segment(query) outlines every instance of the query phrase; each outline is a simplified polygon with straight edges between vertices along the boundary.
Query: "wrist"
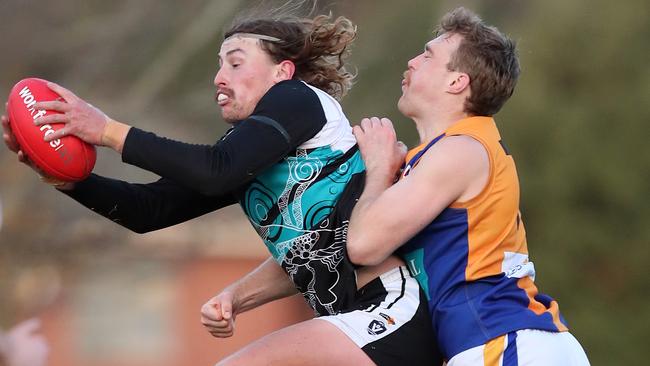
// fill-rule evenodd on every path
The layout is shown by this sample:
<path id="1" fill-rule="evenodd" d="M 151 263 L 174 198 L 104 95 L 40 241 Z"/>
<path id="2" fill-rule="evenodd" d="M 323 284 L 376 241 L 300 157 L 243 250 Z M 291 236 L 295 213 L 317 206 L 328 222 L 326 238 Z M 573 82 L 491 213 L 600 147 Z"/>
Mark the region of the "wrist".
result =
<path id="1" fill-rule="evenodd" d="M 41 175 L 39 175 L 40 180 L 44 183 L 54 187 L 57 189 L 62 190 L 72 190 L 74 187 L 74 183 L 72 182 L 61 181 L 57 179 Z"/>
<path id="2" fill-rule="evenodd" d="M 121 154 L 126 137 L 131 127 L 131 126 L 125 124 L 111 119 L 109 118 L 106 123 L 101 137 L 101 144 L 108 147 L 113 149 Z"/>
<path id="3" fill-rule="evenodd" d="M 75 187 L 75 183 L 73 182 L 66 182 L 63 184 L 54 186 L 57 190 L 64 191 L 72 191 Z"/>
<path id="4" fill-rule="evenodd" d="M 391 186 L 395 181 L 396 172 L 392 172 L 387 169 L 371 168 L 367 168 L 366 173 L 366 186 L 371 185 L 376 187 L 385 189 Z"/>
<path id="5" fill-rule="evenodd" d="M 221 291 L 220 295 L 226 295 L 230 297 L 230 301 L 232 306 L 232 311 L 233 315 L 235 315 L 239 312 L 241 297 L 240 299 L 240 294 L 238 290 L 238 286 L 237 283 L 234 283 L 229 286 L 225 288 Z"/>

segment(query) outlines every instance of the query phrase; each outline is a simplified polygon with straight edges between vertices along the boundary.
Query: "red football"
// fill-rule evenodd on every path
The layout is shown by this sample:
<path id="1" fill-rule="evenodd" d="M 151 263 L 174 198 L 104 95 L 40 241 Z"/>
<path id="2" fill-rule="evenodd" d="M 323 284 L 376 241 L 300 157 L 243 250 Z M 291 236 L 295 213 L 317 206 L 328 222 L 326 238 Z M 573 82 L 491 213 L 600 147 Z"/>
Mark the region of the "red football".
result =
<path id="1" fill-rule="evenodd" d="M 20 81 L 13 87 L 9 95 L 7 112 L 12 130 L 22 150 L 34 164 L 50 176 L 59 180 L 70 182 L 82 180 L 90 174 L 96 161 L 96 151 L 94 146 L 86 143 L 75 136 L 70 135 L 50 142 L 44 141 L 44 137 L 65 126 L 60 123 L 49 124 L 37 126 L 33 123 L 35 119 L 42 116 L 58 112 L 37 110 L 32 107 L 36 102 L 57 100 L 62 98 L 58 94 L 48 88 L 45 80 L 34 78 L 28 78 Z"/>

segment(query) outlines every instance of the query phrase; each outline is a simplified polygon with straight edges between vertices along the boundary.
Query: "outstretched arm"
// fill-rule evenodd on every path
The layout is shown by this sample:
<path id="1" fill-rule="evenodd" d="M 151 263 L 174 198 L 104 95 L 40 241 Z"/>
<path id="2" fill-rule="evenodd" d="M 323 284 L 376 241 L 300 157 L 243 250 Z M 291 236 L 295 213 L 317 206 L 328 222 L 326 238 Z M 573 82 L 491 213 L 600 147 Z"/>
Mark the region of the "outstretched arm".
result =
<path id="1" fill-rule="evenodd" d="M 214 145 L 204 145 L 190 144 L 163 138 L 116 121 L 64 88 L 53 83 L 48 83 L 49 87 L 63 97 L 65 101 L 36 102 L 35 108 L 62 112 L 37 118 L 35 124 L 64 123 L 64 127 L 46 137 L 47 142 L 69 134 L 75 135 L 91 144 L 107 146 L 122 154 L 123 161 L 177 182 L 206 195 L 222 195 L 246 184 L 262 171 L 273 165 L 298 146 L 315 135 L 325 125 L 325 116 L 317 95 L 306 86 L 296 80 L 274 85 L 261 99 L 250 117 L 240 122 L 223 138 Z"/>
<path id="2" fill-rule="evenodd" d="M 203 305 L 201 309 L 201 322 L 213 336 L 222 338 L 232 336 L 234 331 L 234 323 L 236 315 L 253 309 L 269 302 L 295 294 L 297 290 L 288 276 L 274 259 L 270 257 L 254 270 L 222 291 Z"/>
<path id="3" fill-rule="evenodd" d="M 140 233 L 148 232 L 180 223 L 236 202 L 234 196 L 230 194 L 215 196 L 205 196 L 168 179 L 161 179 L 156 182 L 148 184 L 132 184 L 122 181 L 102 177 L 93 174 L 83 181 L 75 183 L 59 182 L 49 177 L 30 162 L 26 155 L 22 152 L 11 129 L 10 122 L 7 116 L 1 115 L 3 139 L 8 149 L 17 154 L 19 161 L 29 166 L 39 174 L 44 182 L 52 185 L 81 204 L 131 230 Z"/>

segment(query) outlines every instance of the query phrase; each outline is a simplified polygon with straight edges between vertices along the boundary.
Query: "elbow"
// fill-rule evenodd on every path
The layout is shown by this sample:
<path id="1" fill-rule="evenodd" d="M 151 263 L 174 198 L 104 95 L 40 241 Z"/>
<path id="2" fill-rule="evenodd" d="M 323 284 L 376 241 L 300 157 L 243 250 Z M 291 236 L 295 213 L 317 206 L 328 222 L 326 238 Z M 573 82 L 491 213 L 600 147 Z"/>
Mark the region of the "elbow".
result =
<path id="1" fill-rule="evenodd" d="M 351 262 L 356 265 L 363 266 L 371 266 L 376 265 L 381 263 L 383 259 L 379 254 L 377 248 L 372 249 L 367 240 L 359 240 L 354 236 L 348 236 L 347 247 L 347 251 L 348 257 Z"/>
<path id="2" fill-rule="evenodd" d="M 111 221 L 116 224 L 135 233 L 140 234 L 144 234 L 154 230 L 151 225 L 146 224 L 138 221 L 137 219 L 133 219 L 129 217 L 112 217 L 109 215 L 102 215 Z"/>

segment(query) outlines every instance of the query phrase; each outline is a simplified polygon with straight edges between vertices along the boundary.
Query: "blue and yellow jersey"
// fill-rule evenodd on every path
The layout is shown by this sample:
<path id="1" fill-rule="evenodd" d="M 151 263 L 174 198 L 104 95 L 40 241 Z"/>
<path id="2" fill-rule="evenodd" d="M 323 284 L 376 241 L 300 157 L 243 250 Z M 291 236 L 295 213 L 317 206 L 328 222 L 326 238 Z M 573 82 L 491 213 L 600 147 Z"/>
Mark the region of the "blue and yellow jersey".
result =
<path id="1" fill-rule="evenodd" d="M 416 167 L 421 156 L 434 144 L 447 136 L 466 135 L 478 140 L 488 152 L 490 168 L 488 182 L 480 194 L 466 202 L 454 202 L 444 210 L 428 225 L 399 250 L 427 294 L 434 328 L 444 355 L 449 358 L 462 351 L 483 344 L 496 337 L 520 329 L 539 329 L 551 331 L 566 331 L 567 327 L 559 311 L 557 302 L 548 296 L 540 293 L 534 283 L 535 272 L 533 263 L 529 261 L 525 231 L 519 208 L 520 193 L 517 173 L 514 161 L 504 146 L 494 120 L 488 117 L 472 117 L 458 121 L 430 143 L 418 146 L 407 154 L 405 174 Z"/>

